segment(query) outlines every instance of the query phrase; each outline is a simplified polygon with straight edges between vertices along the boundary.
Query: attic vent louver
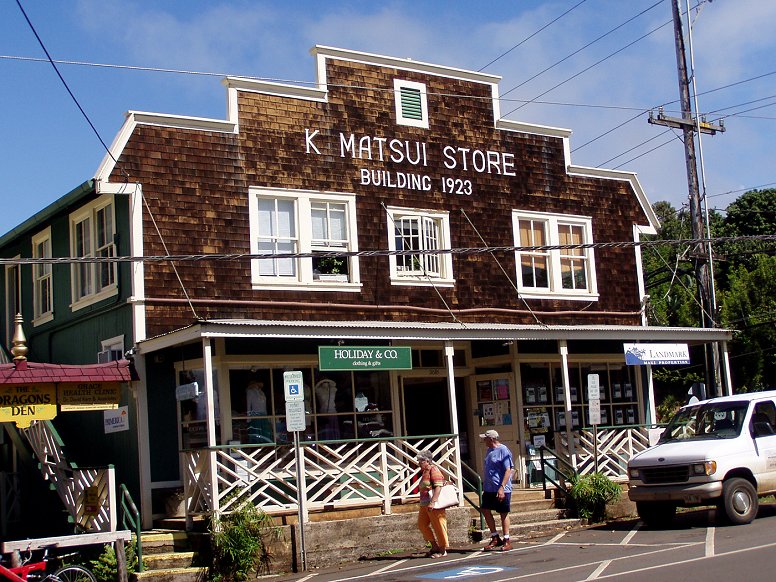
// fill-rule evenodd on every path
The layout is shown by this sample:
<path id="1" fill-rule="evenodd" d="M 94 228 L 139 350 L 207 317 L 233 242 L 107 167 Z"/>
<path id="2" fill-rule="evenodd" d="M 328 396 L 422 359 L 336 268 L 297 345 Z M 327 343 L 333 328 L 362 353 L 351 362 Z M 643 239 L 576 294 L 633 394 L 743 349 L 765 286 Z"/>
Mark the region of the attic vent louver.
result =
<path id="1" fill-rule="evenodd" d="M 407 87 L 402 87 L 400 90 L 400 98 L 401 102 L 402 116 L 409 119 L 422 120 L 423 116 L 421 92 L 419 90 Z"/>
<path id="2" fill-rule="evenodd" d="M 426 86 L 421 83 L 398 79 L 394 79 L 394 84 L 396 115 L 397 124 L 402 125 L 425 128 L 429 127 Z"/>

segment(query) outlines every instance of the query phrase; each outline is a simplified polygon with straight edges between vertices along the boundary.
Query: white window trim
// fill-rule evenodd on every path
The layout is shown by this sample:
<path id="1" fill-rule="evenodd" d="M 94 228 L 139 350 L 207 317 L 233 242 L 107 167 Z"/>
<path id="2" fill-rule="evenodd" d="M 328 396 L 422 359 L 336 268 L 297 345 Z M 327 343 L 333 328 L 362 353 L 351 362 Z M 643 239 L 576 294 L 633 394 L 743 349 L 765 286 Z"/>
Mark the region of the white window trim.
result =
<path id="1" fill-rule="evenodd" d="M 397 124 L 428 129 L 429 124 L 426 85 L 422 83 L 398 79 L 394 79 L 394 90 Z M 421 120 L 404 117 L 401 100 L 401 88 L 415 89 L 420 92 L 422 118 Z"/>
<path id="2" fill-rule="evenodd" d="M 439 249 L 451 249 L 451 242 L 449 212 L 443 212 L 401 207 L 387 207 L 388 218 L 387 223 L 388 247 L 390 251 L 396 251 L 395 234 L 395 219 L 402 217 L 426 217 L 439 222 L 440 232 Z M 397 269 L 396 254 L 389 255 L 390 279 L 392 285 L 417 286 L 454 287 L 455 279 L 453 275 L 452 254 L 448 253 L 439 253 L 439 260 L 441 276 L 400 275 Z"/>
<path id="3" fill-rule="evenodd" d="M 111 214 L 113 222 L 112 226 L 114 234 L 116 233 L 116 210 L 112 194 L 107 194 L 100 197 L 92 203 L 80 208 L 69 215 L 70 239 L 70 246 L 71 256 L 75 256 L 74 241 L 74 226 L 88 217 L 92 217 L 92 237 L 94 237 L 94 216 L 97 211 L 108 206 L 113 206 Z M 70 307 L 73 312 L 118 294 L 118 274 L 115 261 L 112 265 L 114 272 L 114 283 L 106 286 L 98 292 L 90 294 L 76 300 L 76 290 L 77 264 L 71 265 L 71 302 Z M 94 253 L 94 240 L 92 251 Z M 98 263 L 91 264 L 98 265 Z"/>
<path id="4" fill-rule="evenodd" d="M 311 201 L 325 201 L 345 204 L 348 233 L 348 252 L 358 252 L 358 244 L 356 214 L 356 196 L 352 195 L 330 192 L 253 187 L 249 187 L 250 254 L 259 254 L 258 243 L 258 200 L 260 196 L 295 200 L 298 253 L 311 253 L 312 246 Z M 322 281 L 313 278 L 312 259 L 297 259 L 297 277 L 263 276 L 259 274 L 259 259 L 251 259 L 251 283 L 253 289 L 358 292 L 361 288 L 358 257 L 350 257 L 350 281 Z"/>
<path id="5" fill-rule="evenodd" d="M 587 290 L 562 289 L 560 259 L 561 251 L 557 249 L 549 250 L 549 289 L 528 287 L 523 286 L 521 269 L 520 252 L 515 252 L 517 283 L 519 292 L 522 296 L 537 299 L 564 299 L 580 301 L 597 301 L 599 297 L 596 275 L 595 252 L 593 248 L 587 248 L 587 276 L 588 286 Z M 513 224 L 513 238 L 515 246 L 520 246 L 519 219 L 532 219 L 548 223 L 547 246 L 559 246 L 558 224 L 570 224 L 583 227 L 585 235 L 585 244 L 593 244 L 592 217 L 527 211 L 513 210 L 512 214 Z"/>
<path id="6" fill-rule="evenodd" d="M 124 356 L 124 335 L 120 335 L 109 339 L 101 340 L 100 345 L 100 352 L 111 350 L 121 351 L 121 360 Z"/>
<path id="7" fill-rule="evenodd" d="M 49 282 L 50 305 L 48 311 L 37 312 L 39 303 L 38 298 L 39 289 L 38 282 L 35 275 L 36 265 L 31 268 L 32 277 L 33 297 L 33 308 L 34 312 L 32 323 L 33 327 L 41 325 L 54 319 L 53 306 L 54 302 L 53 295 L 54 291 L 53 274 L 53 264 L 52 269 L 48 276 Z M 52 257 L 41 257 L 37 255 L 37 246 L 48 239 L 50 251 L 53 255 L 51 232 L 51 227 L 48 227 L 33 237 L 32 242 L 33 258 L 48 258 Z"/>
<path id="8" fill-rule="evenodd" d="M 22 313 L 22 297 L 19 287 L 21 283 L 20 279 L 21 273 L 20 263 L 6 265 L 4 272 L 5 305 L 4 307 L 6 315 L 6 348 L 11 347 L 16 325 L 15 318 L 18 313 Z M 19 303 L 13 311 L 9 303 L 10 293 L 14 294 L 14 301 L 16 301 L 17 294 Z M 15 273 L 14 278 L 17 289 L 10 289 L 10 280 L 11 273 Z M 21 259 L 20 255 L 16 255 L 11 259 Z"/>

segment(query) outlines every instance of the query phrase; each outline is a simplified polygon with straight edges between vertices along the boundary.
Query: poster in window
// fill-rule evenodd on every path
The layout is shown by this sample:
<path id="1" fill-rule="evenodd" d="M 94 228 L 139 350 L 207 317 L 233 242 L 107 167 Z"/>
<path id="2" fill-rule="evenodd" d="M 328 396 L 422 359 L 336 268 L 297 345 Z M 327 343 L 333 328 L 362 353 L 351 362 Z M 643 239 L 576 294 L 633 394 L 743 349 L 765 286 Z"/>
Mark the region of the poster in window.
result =
<path id="1" fill-rule="evenodd" d="M 570 390 L 570 398 L 571 402 L 575 403 L 578 402 L 578 394 L 577 387 L 571 385 Z"/>
<path id="2" fill-rule="evenodd" d="M 622 397 L 622 393 L 621 386 L 619 383 L 615 383 L 614 385 L 613 383 L 613 399 L 619 399 Z"/>
<path id="3" fill-rule="evenodd" d="M 483 425 L 491 426 L 495 424 L 495 409 L 493 403 L 485 403 L 482 405 L 483 421 Z"/>
<path id="4" fill-rule="evenodd" d="M 627 424 L 635 424 L 635 412 L 633 408 L 629 407 L 627 410 Z"/>
<path id="5" fill-rule="evenodd" d="M 527 386 L 526 389 L 526 403 L 531 404 L 535 403 L 536 401 L 536 391 L 534 386 Z"/>
<path id="6" fill-rule="evenodd" d="M 623 424 L 623 413 L 622 409 L 619 408 L 615 410 L 615 425 L 619 425 Z"/>
<path id="7" fill-rule="evenodd" d="M 495 387 L 495 398 L 498 400 L 509 400 L 509 382 L 505 379 L 498 379 L 494 381 Z"/>
<path id="8" fill-rule="evenodd" d="M 478 387 L 478 398 L 480 402 L 493 400 L 493 394 L 492 385 L 490 381 L 478 381 L 477 385 Z"/>
<path id="9" fill-rule="evenodd" d="M 624 386 L 624 394 L 625 398 L 630 399 L 632 399 L 633 396 L 632 387 L 630 383 L 625 383 Z"/>
<path id="10" fill-rule="evenodd" d="M 543 403 L 547 403 L 547 387 L 545 386 L 539 386 L 538 391 L 538 402 Z"/>
<path id="11" fill-rule="evenodd" d="M 564 390 L 562 386 L 556 386 L 555 389 L 556 399 L 556 403 L 563 403 L 564 401 Z"/>

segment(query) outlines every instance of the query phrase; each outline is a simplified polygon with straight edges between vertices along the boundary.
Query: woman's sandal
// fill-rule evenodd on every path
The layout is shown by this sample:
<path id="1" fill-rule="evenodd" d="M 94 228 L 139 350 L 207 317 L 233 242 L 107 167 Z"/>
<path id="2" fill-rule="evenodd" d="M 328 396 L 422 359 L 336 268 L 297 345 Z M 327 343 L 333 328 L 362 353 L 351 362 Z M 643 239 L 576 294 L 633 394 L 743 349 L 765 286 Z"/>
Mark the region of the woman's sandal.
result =
<path id="1" fill-rule="evenodd" d="M 445 551 L 438 551 L 433 553 L 429 556 L 432 558 L 438 558 L 447 556 L 447 552 Z"/>

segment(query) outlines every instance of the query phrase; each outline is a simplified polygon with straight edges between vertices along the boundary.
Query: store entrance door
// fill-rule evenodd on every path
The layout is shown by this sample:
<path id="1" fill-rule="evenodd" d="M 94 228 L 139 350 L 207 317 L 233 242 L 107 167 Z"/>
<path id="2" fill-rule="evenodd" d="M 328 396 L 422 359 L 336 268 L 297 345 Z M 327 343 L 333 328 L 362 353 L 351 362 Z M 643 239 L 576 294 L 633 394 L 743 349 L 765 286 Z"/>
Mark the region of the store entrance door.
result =
<path id="1" fill-rule="evenodd" d="M 452 432 L 449 409 L 449 400 L 447 378 L 423 378 L 403 377 L 402 382 L 402 412 L 404 435 L 411 436 L 448 434 Z"/>

